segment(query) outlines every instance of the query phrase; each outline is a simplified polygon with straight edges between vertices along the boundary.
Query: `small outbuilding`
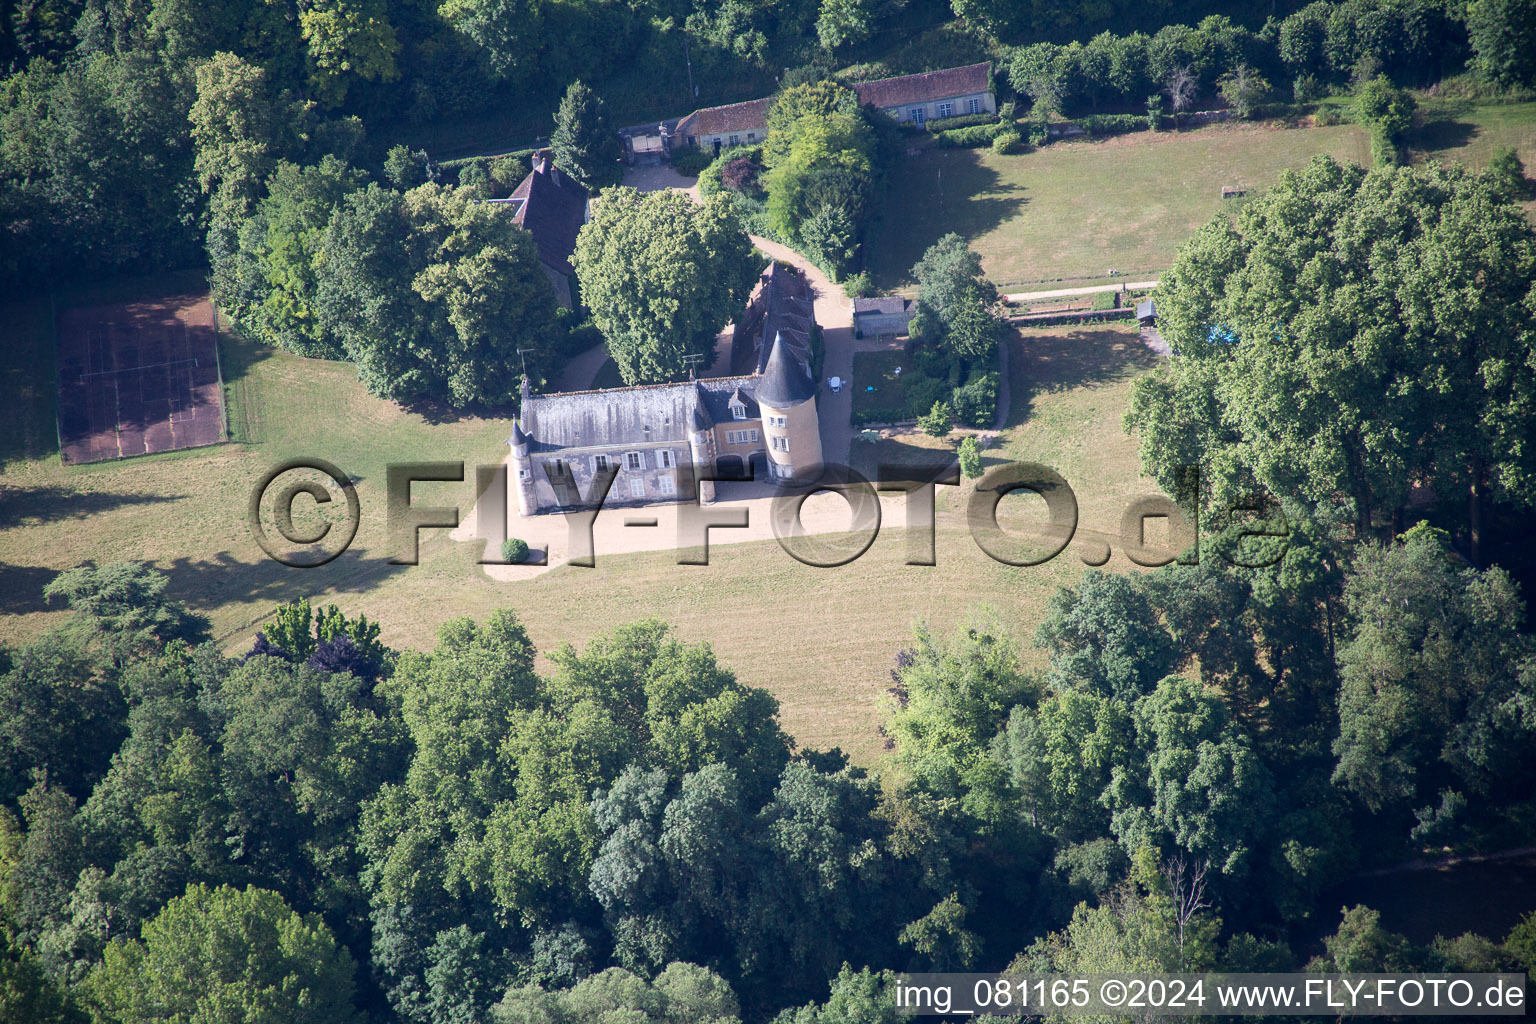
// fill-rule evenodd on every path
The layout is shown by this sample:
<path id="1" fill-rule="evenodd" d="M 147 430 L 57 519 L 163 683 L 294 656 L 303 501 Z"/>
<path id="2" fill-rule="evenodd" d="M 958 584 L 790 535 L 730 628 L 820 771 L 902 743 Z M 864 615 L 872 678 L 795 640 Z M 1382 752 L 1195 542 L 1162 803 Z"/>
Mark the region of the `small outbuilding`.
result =
<path id="1" fill-rule="evenodd" d="M 1141 326 L 1152 327 L 1156 325 L 1156 315 L 1155 304 L 1153 300 L 1148 299 L 1137 304 L 1136 309 L 1136 316 Z"/>
<path id="2" fill-rule="evenodd" d="M 915 312 L 915 302 L 898 296 L 883 296 L 871 298 L 856 298 L 853 303 L 853 320 L 856 336 L 863 337 L 867 336 L 874 337 L 885 335 L 905 335 L 908 331 L 910 322 Z"/>

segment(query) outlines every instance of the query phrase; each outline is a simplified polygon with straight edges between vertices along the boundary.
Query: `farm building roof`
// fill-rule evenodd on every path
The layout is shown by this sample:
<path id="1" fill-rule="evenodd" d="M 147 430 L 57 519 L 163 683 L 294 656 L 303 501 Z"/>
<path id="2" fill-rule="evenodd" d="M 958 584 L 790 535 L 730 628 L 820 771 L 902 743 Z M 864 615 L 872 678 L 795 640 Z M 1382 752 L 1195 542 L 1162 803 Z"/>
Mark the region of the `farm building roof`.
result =
<path id="1" fill-rule="evenodd" d="M 569 261 L 580 229 L 586 220 L 588 197 L 587 190 L 567 174 L 558 170 L 547 156 L 539 159 L 534 169 L 517 187 L 509 198 L 509 204 L 515 207 L 514 221 L 532 234 L 539 251 L 541 261 L 568 275 L 575 273 Z"/>
<path id="2" fill-rule="evenodd" d="M 732 104 L 697 110 L 683 118 L 677 125 L 676 134 L 696 136 L 765 129 L 769 97 Z"/>
<path id="3" fill-rule="evenodd" d="M 992 88 L 991 62 L 977 64 L 918 74 L 861 82 L 853 85 L 861 103 L 884 109 L 966 95 L 989 92 Z"/>
<path id="4" fill-rule="evenodd" d="M 856 298 L 853 302 L 853 312 L 855 316 L 862 314 L 877 314 L 890 315 L 905 312 L 910 305 L 910 301 L 899 296 L 882 296 L 870 298 Z"/>

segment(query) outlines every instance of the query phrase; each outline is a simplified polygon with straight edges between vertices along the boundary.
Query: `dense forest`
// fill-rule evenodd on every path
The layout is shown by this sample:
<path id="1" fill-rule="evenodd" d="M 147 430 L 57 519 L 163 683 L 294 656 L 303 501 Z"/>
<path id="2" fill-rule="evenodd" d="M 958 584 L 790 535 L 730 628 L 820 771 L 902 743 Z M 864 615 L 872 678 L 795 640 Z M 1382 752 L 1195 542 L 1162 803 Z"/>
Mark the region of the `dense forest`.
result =
<path id="1" fill-rule="evenodd" d="M 424 1024 L 622 1020 L 847 1024 L 895 1020 L 890 972 L 903 969 L 1172 970 L 1531 970 L 1536 967 L 1536 913 L 1507 936 L 1462 935 L 1417 948 L 1356 906 L 1316 952 L 1288 944 L 1292 926 L 1328 911 L 1317 898 L 1329 881 L 1430 849 L 1491 850 L 1531 842 L 1536 804 L 1536 657 L 1517 588 L 1502 570 L 1467 568 L 1437 529 L 1421 523 L 1392 544 L 1300 538 L 1280 569 L 1242 570 L 1215 545 L 1201 563 L 1125 577 L 1092 570 L 1058 593 L 1033 641 L 1050 655 L 1047 672 L 1022 672 L 1014 630 L 982 610 L 948 636 L 922 627 L 894 657 L 887 726 L 894 755 L 872 776 L 836 751 L 797 750 L 776 722 L 777 702 L 656 621 L 546 652 L 547 674 L 513 612 L 445 624 L 434 651 L 392 651 L 378 642 L 378 625 L 305 603 L 280 607 L 247 655 L 229 658 L 208 642 L 206 622 L 164 597 L 165 576 L 132 562 L 71 570 L 47 588 L 74 613 L 59 631 L 0 657 L 0 923 L 0 1018 L 35 1022 L 402 1020 Z"/>

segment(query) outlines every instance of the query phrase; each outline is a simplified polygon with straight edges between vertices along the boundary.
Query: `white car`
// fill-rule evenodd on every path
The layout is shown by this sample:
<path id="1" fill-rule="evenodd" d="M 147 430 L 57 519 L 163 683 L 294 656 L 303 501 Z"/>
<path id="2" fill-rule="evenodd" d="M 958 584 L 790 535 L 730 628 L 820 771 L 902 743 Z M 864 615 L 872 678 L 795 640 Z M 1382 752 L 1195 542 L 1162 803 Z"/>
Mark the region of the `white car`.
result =
<path id="1" fill-rule="evenodd" d="M 840 377 L 834 376 L 829 378 L 829 387 L 833 393 L 839 393 L 843 385 L 843 383 Z"/>

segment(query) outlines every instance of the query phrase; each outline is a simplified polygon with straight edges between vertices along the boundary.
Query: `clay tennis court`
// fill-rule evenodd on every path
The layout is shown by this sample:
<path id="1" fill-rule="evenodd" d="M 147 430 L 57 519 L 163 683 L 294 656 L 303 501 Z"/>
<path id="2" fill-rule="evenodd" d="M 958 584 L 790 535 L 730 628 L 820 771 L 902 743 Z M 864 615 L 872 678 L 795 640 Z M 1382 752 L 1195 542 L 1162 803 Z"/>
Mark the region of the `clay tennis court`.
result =
<path id="1" fill-rule="evenodd" d="M 64 463 L 85 463 L 216 443 L 224 439 L 224 416 L 213 307 L 205 295 L 183 295 L 147 302 L 62 310 L 57 315 L 60 443 Z"/>

